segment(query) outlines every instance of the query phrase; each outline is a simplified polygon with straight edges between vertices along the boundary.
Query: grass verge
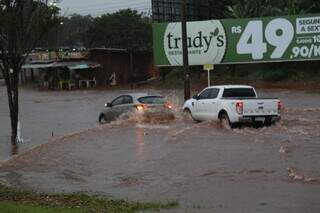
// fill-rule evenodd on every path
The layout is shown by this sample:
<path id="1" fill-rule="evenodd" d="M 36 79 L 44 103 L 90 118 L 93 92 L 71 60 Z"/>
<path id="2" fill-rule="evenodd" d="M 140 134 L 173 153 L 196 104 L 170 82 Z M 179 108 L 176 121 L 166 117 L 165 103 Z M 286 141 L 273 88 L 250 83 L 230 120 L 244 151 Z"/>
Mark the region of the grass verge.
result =
<path id="1" fill-rule="evenodd" d="M 0 184 L 0 213 L 14 213 L 18 212 L 31 213 L 48 213 L 55 212 L 70 213 L 109 212 L 121 212 L 128 213 L 146 211 L 159 211 L 163 209 L 170 209 L 178 206 L 178 202 L 175 201 L 163 203 L 149 203 L 129 202 L 125 200 L 117 200 L 99 196 L 91 196 L 83 193 L 67 194 L 46 194 L 19 190 L 9 187 Z"/>
<path id="2" fill-rule="evenodd" d="M 79 209 L 68 209 L 49 207 L 41 207 L 28 204 L 20 204 L 12 202 L 0 202 L 0 211 L 3 213 L 58 213 L 56 212 L 63 213 L 82 213 L 83 211 Z"/>

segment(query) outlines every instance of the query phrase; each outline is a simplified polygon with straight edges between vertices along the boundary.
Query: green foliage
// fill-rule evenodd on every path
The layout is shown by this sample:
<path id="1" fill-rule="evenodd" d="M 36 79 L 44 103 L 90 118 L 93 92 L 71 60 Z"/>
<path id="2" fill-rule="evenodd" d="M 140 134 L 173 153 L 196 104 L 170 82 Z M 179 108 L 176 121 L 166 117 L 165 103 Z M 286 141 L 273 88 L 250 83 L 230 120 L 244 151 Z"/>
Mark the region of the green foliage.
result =
<path id="1" fill-rule="evenodd" d="M 310 13 L 319 13 L 320 11 L 320 3 L 319 1 L 309 0 L 286 0 L 286 3 L 284 13 L 290 15 L 294 15 Z"/>
<path id="2" fill-rule="evenodd" d="M 32 205 L 20 204 L 12 202 L 0 202 L 0 212 L 3 213 L 47 213 L 58 213 L 56 212 L 63 213 L 82 213 L 85 212 L 79 209 L 66 209 L 50 207 L 41 207 Z"/>
<path id="3" fill-rule="evenodd" d="M 36 210 L 40 210 L 46 207 L 49 213 L 56 208 L 67 209 L 71 209 L 75 211 L 65 211 L 68 212 L 120 212 L 125 212 L 132 213 L 130 212 L 153 211 L 158 211 L 162 209 L 168 209 L 177 207 L 178 203 L 174 201 L 165 203 L 149 203 L 129 202 L 125 200 L 121 200 L 109 199 L 104 197 L 98 196 L 91 196 L 84 194 L 80 193 L 72 194 L 41 194 L 33 192 L 27 191 L 22 191 L 7 187 L 0 184 L 0 200 L 7 203 L 0 203 L 0 212 L 3 212 L 1 208 L 4 207 L 12 208 L 12 202 L 22 204 L 25 206 L 18 206 L 23 209 L 26 206 L 26 211 L 21 212 L 26 212 L 31 208 L 33 208 L 29 206 L 32 205 Z"/>
<path id="4" fill-rule="evenodd" d="M 245 18 L 258 17 L 269 16 L 290 15 L 295 15 L 300 14 L 320 12 L 320 2 L 312 0 L 285 0 L 281 1 L 275 0 L 233 0 L 231 6 L 230 4 L 226 13 L 226 17 L 239 18 Z"/>
<path id="5" fill-rule="evenodd" d="M 59 24 L 60 19 L 58 16 L 60 10 L 58 7 L 51 5 L 47 5 L 47 1 L 43 0 L 23 0 L 19 1 L 13 0 L 0 0 L 0 46 L 1 50 L 7 50 L 2 53 L 2 57 L 6 58 L 5 54 L 7 51 L 9 57 L 15 57 L 17 61 L 22 55 L 27 54 L 38 44 L 41 39 L 50 29 Z"/>
<path id="6" fill-rule="evenodd" d="M 177 67 L 178 68 L 173 68 L 172 71 L 167 74 L 165 79 L 164 86 L 168 87 L 169 88 L 173 88 L 182 87 L 184 84 L 184 73 L 182 69 Z"/>
<path id="7" fill-rule="evenodd" d="M 232 5 L 229 6 L 227 12 L 226 11 L 226 16 L 234 18 L 247 18 L 254 17 L 269 16 L 273 16 L 278 15 L 282 13 L 278 2 L 280 1 L 272 0 L 233 0 Z"/>
<path id="8" fill-rule="evenodd" d="M 277 81 L 288 80 L 289 76 L 289 72 L 287 70 L 275 69 L 269 69 L 267 70 L 260 70 L 253 73 L 252 73 L 250 78 L 258 80 L 273 81 Z"/>
<path id="9" fill-rule="evenodd" d="M 87 39 L 87 33 L 93 24 L 93 19 L 90 15 L 84 16 L 77 14 L 73 14 L 68 17 L 62 17 L 59 24 L 54 27 L 45 37 L 41 42 L 40 46 L 49 48 L 58 47 L 62 47 L 66 46 L 71 47 L 82 47 Z"/>
<path id="10" fill-rule="evenodd" d="M 89 30 L 87 34 L 88 40 L 86 46 L 91 47 L 103 47 L 122 48 L 134 50 L 152 50 L 152 32 L 151 23 L 149 19 L 140 14 L 134 10 L 128 9 L 126 10 L 121 10 L 115 13 L 111 14 L 106 14 L 100 17 L 95 18 L 93 25 Z"/>

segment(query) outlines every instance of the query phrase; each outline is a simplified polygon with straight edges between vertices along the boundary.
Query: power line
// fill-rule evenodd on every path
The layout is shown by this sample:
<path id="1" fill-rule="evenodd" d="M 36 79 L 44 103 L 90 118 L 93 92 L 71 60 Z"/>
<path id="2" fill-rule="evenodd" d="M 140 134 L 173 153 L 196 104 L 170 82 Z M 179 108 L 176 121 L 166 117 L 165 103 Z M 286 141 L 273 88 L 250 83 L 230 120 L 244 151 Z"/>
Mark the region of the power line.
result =
<path id="1" fill-rule="evenodd" d="M 140 13 L 143 13 L 144 16 L 150 17 L 152 14 L 151 8 L 149 7 L 138 7 L 134 8 L 129 8 L 135 10 Z M 116 12 L 122 9 L 120 8 L 117 10 L 118 9 L 113 10 L 109 10 L 97 11 L 93 13 L 90 13 L 91 16 L 95 17 L 107 14 L 111 14 Z M 68 14 L 70 15 L 66 14 L 63 16 L 68 16 L 74 14 L 78 14 L 84 16 L 88 14 L 86 13 L 70 13 Z M 123 9 L 125 8 L 121 8 Z"/>
<path id="2" fill-rule="evenodd" d="M 75 14 L 84 15 L 82 16 L 90 14 L 91 16 L 95 17 L 100 16 L 106 14 L 110 14 L 118 11 L 122 9 L 126 9 L 124 8 L 117 8 L 119 9 L 109 10 L 105 10 L 97 11 L 89 13 L 69 13 L 64 15 L 67 16 L 68 16 L 68 14 L 70 15 Z M 138 12 L 146 13 L 150 15 L 149 16 L 151 15 L 151 8 L 149 7 L 138 7 L 134 8 L 129 8 L 135 10 Z"/>
<path id="3" fill-rule="evenodd" d="M 138 2 L 130 3 L 125 3 L 123 2 L 119 4 L 111 4 L 111 6 L 102 8 L 80 8 L 73 10 L 68 9 L 64 11 L 69 14 L 75 13 L 84 14 L 98 15 L 102 13 L 111 12 L 113 12 L 121 9 L 130 8 L 132 9 L 146 11 L 144 10 L 149 9 L 150 3 L 149 6 L 148 3 L 149 2 L 142 2 L 136 3 Z M 147 5 L 148 5 L 148 7 L 146 7 Z"/>
<path id="4" fill-rule="evenodd" d="M 94 7 L 98 7 L 105 6 L 107 4 L 119 4 L 117 3 L 124 4 L 122 3 L 127 4 L 128 4 L 128 1 L 126 0 L 116 0 L 118 1 L 112 0 L 108 1 L 108 0 L 106 2 L 97 4 L 93 4 L 81 5 L 81 7 L 74 7 L 72 8 L 79 9 Z M 149 0 L 145 0 L 146 3 L 151 1 Z"/>
<path id="5" fill-rule="evenodd" d="M 110 9 L 124 8 L 128 8 L 142 6 L 146 5 L 143 3 L 139 3 L 141 4 L 130 4 L 124 5 L 112 6 L 101 8 L 90 8 L 78 10 L 72 10 L 75 12 L 83 12 L 96 11 Z"/>
<path id="6" fill-rule="evenodd" d="M 83 7 L 73 8 L 74 11 L 87 10 L 94 9 L 98 9 L 102 7 L 102 6 L 106 6 L 107 5 L 113 7 L 131 6 L 139 5 L 143 4 L 146 5 L 149 3 L 145 1 L 139 2 L 135 1 L 137 2 L 132 2 L 130 3 L 126 2 L 126 3 L 124 2 L 120 3 L 122 2 L 111 3 L 107 3 L 96 5 L 92 5 L 91 7 L 87 6 Z"/>

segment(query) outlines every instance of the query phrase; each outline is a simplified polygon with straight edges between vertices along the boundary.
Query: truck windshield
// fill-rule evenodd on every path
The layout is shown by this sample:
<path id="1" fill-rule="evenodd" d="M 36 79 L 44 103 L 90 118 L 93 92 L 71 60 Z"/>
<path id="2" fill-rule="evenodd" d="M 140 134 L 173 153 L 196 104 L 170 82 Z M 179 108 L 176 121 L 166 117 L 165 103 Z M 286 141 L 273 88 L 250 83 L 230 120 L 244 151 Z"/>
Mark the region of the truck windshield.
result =
<path id="1" fill-rule="evenodd" d="M 256 96 L 255 92 L 253 88 L 231 88 L 227 89 L 224 89 L 223 97 L 226 98 L 255 98 Z"/>

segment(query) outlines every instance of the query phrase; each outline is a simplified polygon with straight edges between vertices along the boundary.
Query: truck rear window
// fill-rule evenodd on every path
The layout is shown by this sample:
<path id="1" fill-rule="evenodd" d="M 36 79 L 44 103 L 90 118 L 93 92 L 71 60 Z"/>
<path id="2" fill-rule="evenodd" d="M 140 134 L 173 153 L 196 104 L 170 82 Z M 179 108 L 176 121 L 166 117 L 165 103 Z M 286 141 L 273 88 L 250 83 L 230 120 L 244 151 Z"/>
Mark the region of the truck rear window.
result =
<path id="1" fill-rule="evenodd" d="M 160 96 L 145 96 L 147 97 L 142 97 L 138 99 L 139 102 L 143 104 L 165 104 L 166 101 L 165 101 L 164 97 Z"/>
<path id="2" fill-rule="evenodd" d="M 224 89 L 223 97 L 226 98 L 254 98 L 256 97 L 255 90 L 254 92 L 253 88 L 230 88 L 228 89 Z"/>

